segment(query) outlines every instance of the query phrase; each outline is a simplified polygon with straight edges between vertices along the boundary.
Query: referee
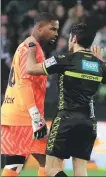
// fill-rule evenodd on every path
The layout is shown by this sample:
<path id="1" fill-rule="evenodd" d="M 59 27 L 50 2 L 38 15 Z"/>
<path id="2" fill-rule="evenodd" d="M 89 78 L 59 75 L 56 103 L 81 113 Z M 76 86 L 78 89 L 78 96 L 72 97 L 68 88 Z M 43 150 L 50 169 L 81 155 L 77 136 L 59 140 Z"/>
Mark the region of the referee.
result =
<path id="1" fill-rule="evenodd" d="M 62 55 L 58 56 L 54 56 L 48 59 L 43 63 L 37 64 L 35 58 L 36 42 L 33 37 L 27 38 L 26 42 L 27 46 L 32 41 L 32 45 L 30 44 L 27 61 L 27 71 L 29 74 L 36 75 L 46 74 L 47 75 L 51 74 L 58 73 L 59 79 L 59 100 L 57 116 L 54 119 L 52 124 L 48 142 L 47 149 L 46 166 L 46 170 L 47 176 L 63 177 L 68 176 L 63 172 L 62 165 L 64 159 L 69 159 L 72 155 L 73 162 L 74 176 L 87 176 L 87 163 L 90 159 L 90 157 L 97 134 L 97 123 L 95 117 L 93 101 L 93 97 L 95 94 L 101 83 L 106 84 L 106 63 L 104 63 L 96 57 L 98 54 L 98 47 L 95 57 L 89 49 L 90 45 L 91 46 L 95 36 L 92 32 L 89 36 L 88 26 L 85 24 L 79 24 L 77 25 L 73 25 L 70 35 L 69 42 L 69 53 Z"/>

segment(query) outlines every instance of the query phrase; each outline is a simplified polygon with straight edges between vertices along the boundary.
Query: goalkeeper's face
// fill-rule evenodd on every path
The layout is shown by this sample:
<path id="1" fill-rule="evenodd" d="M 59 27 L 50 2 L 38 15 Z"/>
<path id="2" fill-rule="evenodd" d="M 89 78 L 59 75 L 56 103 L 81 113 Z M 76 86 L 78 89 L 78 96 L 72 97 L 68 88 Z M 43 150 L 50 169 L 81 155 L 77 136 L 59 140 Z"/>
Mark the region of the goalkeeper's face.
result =
<path id="1" fill-rule="evenodd" d="M 55 42 L 58 35 L 59 23 L 58 21 L 53 21 L 46 23 L 42 24 L 42 25 L 40 29 L 40 33 L 41 39 L 48 42 L 53 43 Z"/>

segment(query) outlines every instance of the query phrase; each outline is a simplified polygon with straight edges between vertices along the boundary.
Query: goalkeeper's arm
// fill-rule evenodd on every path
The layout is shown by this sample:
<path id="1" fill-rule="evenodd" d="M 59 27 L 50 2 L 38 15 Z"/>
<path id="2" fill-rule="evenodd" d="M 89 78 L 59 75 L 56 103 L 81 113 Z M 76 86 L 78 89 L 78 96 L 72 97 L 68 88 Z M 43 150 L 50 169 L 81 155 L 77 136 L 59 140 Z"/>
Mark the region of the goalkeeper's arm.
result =
<path id="1" fill-rule="evenodd" d="M 31 118 L 32 118 L 32 125 L 34 134 L 34 138 L 39 139 L 44 137 L 47 133 L 47 128 L 45 122 L 45 121 L 41 116 L 39 111 L 36 105 L 34 97 L 34 93 L 32 85 L 32 82 L 28 79 L 21 79 L 19 82 L 19 89 L 21 98 L 29 113 Z"/>
<path id="2" fill-rule="evenodd" d="M 24 45 L 20 50 L 19 60 L 20 62 L 20 79 L 18 84 L 21 98 L 29 113 L 31 118 L 32 118 L 32 124 L 35 137 L 36 138 L 42 138 L 47 134 L 47 130 L 46 125 L 44 119 L 42 119 L 38 109 L 35 102 L 34 93 L 32 85 L 33 80 L 32 76 L 26 73 L 26 60 L 28 52 L 28 48 Z"/>

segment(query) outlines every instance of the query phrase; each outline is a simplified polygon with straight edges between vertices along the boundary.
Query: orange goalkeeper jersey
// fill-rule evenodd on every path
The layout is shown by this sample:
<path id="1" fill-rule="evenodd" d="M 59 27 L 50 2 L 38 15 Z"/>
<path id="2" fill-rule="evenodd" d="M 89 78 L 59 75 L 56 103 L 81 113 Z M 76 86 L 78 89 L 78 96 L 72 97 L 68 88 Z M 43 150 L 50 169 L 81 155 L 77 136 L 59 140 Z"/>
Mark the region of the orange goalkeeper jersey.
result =
<path id="1" fill-rule="evenodd" d="M 14 56 L 10 72 L 7 89 L 6 90 L 4 102 L 3 102 L 1 110 L 1 124 L 4 125 L 12 125 L 16 126 L 25 125 L 31 125 L 31 118 L 28 111 L 31 107 L 36 106 L 43 117 L 44 117 L 44 101 L 45 97 L 46 87 L 47 76 L 32 76 L 26 73 L 26 58 L 28 50 L 28 47 L 23 43 L 19 45 Z M 41 48 L 39 43 L 37 43 L 36 48 L 36 53 L 35 53 L 37 60 L 37 62 L 42 62 L 44 59 L 44 54 Z"/>

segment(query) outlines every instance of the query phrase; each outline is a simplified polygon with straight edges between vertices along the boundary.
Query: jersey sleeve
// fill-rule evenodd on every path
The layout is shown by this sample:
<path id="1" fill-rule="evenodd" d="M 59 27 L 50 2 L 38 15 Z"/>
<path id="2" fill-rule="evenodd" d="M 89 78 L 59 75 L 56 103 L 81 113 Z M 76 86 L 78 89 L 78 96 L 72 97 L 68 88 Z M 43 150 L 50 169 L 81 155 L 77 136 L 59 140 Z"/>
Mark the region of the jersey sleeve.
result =
<path id="1" fill-rule="evenodd" d="M 106 84 L 106 62 L 104 62 L 103 65 L 103 76 L 102 83 L 105 84 Z"/>
<path id="2" fill-rule="evenodd" d="M 20 60 L 19 64 L 20 72 L 20 78 L 18 84 L 18 86 L 19 92 L 24 104 L 28 110 L 33 107 L 36 106 L 35 98 L 34 96 L 33 81 L 33 76 L 32 76 L 28 74 L 27 75 L 26 68 L 26 59 L 28 50 L 26 46 L 25 46 L 21 48 L 20 51 Z"/>
<path id="3" fill-rule="evenodd" d="M 72 58 L 70 53 L 70 55 L 66 54 L 67 55 L 63 55 L 53 56 L 48 59 L 44 61 L 43 66 L 43 68 L 46 74 L 48 75 L 56 73 L 63 73 L 66 69 L 71 63 L 71 58 Z"/>
<path id="4" fill-rule="evenodd" d="M 23 46 L 20 50 L 20 78 L 23 79 L 31 79 L 34 77 L 30 75 L 26 72 L 26 61 L 28 52 L 28 48 L 25 46 Z"/>

